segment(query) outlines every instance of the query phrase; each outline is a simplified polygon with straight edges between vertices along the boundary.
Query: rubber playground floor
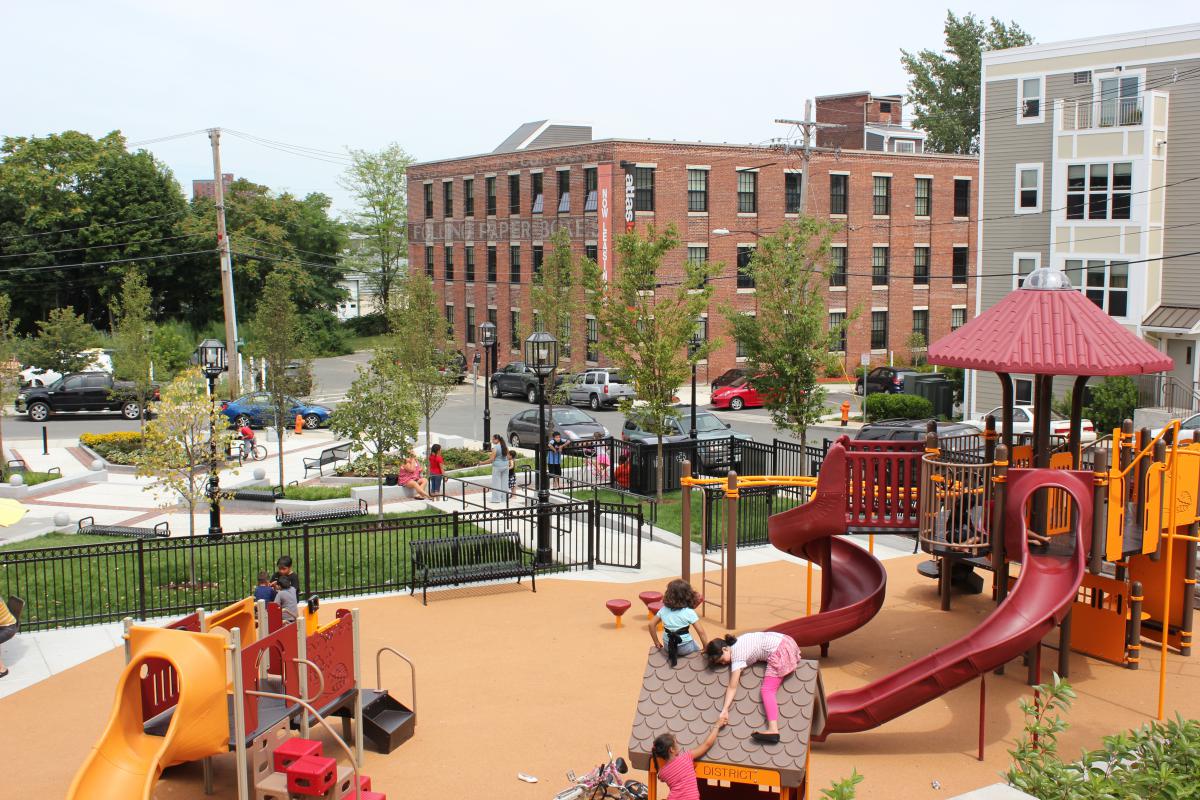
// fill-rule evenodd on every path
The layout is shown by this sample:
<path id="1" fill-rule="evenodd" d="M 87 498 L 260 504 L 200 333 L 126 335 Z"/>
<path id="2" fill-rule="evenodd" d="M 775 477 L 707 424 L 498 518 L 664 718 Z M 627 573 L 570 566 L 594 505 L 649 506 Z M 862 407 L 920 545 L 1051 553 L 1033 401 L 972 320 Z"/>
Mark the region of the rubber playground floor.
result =
<path id="1" fill-rule="evenodd" d="M 427 607 L 407 595 L 345 603 L 362 611 L 364 679 L 375 682 L 374 650 L 390 644 L 414 658 L 418 666 L 417 735 L 388 757 L 367 751 L 364 771 L 388 797 L 480 797 L 543 800 L 566 786 L 565 770 L 585 771 L 603 759 L 605 743 L 624 754 L 649 644 L 644 614 L 631 610 L 619 631 L 602 603 L 613 596 L 635 600 L 639 590 L 661 589 L 665 581 L 625 584 L 545 579 L 533 595 L 525 583 L 432 593 Z M 834 736 L 813 748 L 813 793 L 855 769 L 867 778 L 859 787 L 859 798 L 947 798 L 999 780 L 1020 725 L 1019 698 L 1030 695 L 1019 659 L 1012 661 L 1004 676 L 987 676 L 986 761 L 976 762 L 979 684 L 976 680 L 872 732 Z M 4 720 L 4 796 L 61 797 L 107 720 L 122 656 L 119 648 L 0 701 L 0 720 Z M 863 629 L 835 643 L 821 667 L 827 692 L 858 687 L 968 632 L 993 608 L 986 596 L 956 596 L 952 613 L 938 611 L 934 583 L 915 574 L 920 557 L 887 560 L 889 587 L 884 610 Z M 1149 721 L 1157 709 L 1158 651 L 1145 648 L 1141 671 L 1130 671 L 1073 653 L 1071 681 L 1079 695 L 1059 752 L 1074 757 L 1082 747 L 1097 747 L 1102 736 Z M 799 562 L 787 561 L 742 568 L 739 575 L 739 631 L 761 628 L 804 613 L 805 568 Z M 1167 712 L 1200 717 L 1200 656 L 1169 658 Z M 203 798 L 200 766 L 193 764 L 167 770 L 156 791 L 156 798 Z M 236 798 L 232 755 L 216 758 L 216 798 Z M 402 701 L 408 698 L 408 676 L 399 660 L 384 658 L 384 682 Z M 1047 679 L 1057 654 L 1047 648 L 1042 659 Z M 518 781 L 518 771 L 538 776 L 537 785 Z M 714 622 L 706 622 L 710 635 L 724 630 Z"/>

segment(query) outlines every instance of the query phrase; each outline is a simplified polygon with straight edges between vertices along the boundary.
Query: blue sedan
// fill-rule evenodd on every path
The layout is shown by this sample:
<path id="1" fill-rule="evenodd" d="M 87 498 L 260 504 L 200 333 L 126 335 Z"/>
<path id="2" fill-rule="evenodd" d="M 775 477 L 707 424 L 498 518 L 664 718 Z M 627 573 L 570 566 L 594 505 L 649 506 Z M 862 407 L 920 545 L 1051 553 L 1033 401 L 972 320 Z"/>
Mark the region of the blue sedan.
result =
<path id="1" fill-rule="evenodd" d="M 266 392 L 254 392 L 222 404 L 221 412 L 235 427 L 247 424 L 251 427 L 263 427 L 273 422 L 274 414 L 270 394 Z M 285 422 L 289 427 L 297 414 L 303 418 L 305 428 L 315 429 L 327 424 L 332 411 L 324 406 L 305 403 L 293 398 L 286 398 L 289 408 L 288 417 Z"/>

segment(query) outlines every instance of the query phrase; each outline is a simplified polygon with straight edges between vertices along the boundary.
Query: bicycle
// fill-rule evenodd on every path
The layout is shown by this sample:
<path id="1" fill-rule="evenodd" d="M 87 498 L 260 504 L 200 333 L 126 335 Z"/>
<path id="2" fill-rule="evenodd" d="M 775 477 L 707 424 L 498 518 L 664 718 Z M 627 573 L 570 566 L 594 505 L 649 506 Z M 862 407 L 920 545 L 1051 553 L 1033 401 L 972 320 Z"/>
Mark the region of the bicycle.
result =
<path id="1" fill-rule="evenodd" d="M 265 446 L 260 444 L 255 444 L 247 449 L 244 445 L 244 440 L 239 439 L 230 443 L 229 457 L 243 462 L 247 460 L 261 461 L 266 459 L 268 454 Z"/>
<path id="2" fill-rule="evenodd" d="M 625 800 L 645 800 L 648 796 L 648 789 L 645 784 L 635 780 L 625 780 L 620 776 L 628 772 L 628 766 L 623 758 L 614 756 L 609 746 L 607 763 L 602 763 L 584 776 L 576 776 L 573 770 L 566 774 L 573 785 L 558 793 L 553 800 L 599 800 L 606 798 Z"/>

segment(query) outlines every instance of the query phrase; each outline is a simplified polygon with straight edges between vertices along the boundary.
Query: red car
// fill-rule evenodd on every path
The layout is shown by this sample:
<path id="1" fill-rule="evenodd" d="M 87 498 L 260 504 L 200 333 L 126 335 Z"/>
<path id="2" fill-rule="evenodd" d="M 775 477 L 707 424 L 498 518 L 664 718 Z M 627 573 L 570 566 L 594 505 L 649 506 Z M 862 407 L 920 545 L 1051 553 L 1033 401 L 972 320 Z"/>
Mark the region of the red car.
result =
<path id="1" fill-rule="evenodd" d="M 761 394 L 744 378 L 735 384 L 718 387 L 712 394 L 711 403 L 715 408 L 727 408 L 734 411 L 747 407 L 760 407 L 764 405 Z"/>

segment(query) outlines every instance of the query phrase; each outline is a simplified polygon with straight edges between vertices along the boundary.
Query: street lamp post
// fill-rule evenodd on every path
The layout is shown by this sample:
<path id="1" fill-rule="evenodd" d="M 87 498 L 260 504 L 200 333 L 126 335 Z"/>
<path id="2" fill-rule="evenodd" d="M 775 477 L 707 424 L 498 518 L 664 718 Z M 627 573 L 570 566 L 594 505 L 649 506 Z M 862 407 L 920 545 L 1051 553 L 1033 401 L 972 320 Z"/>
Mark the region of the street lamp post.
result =
<path id="1" fill-rule="evenodd" d="M 209 472 L 207 492 L 210 506 L 210 524 L 208 534 L 210 538 L 220 538 L 223 534 L 220 515 L 219 467 L 218 461 L 216 427 L 216 413 L 210 407 Z M 216 396 L 216 379 L 227 369 L 226 348 L 220 341 L 213 339 L 206 339 L 199 344 L 196 351 L 197 362 L 201 367 L 207 379 L 210 403 L 215 406 Z"/>
<path id="2" fill-rule="evenodd" d="M 696 416 L 697 394 L 697 363 L 695 356 L 702 344 L 698 328 L 693 334 L 689 344 L 689 358 L 691 362 L 691 407 L 689 437 L 694 440 L 697 436 L 697 420 Z"/>
<path id="3" fill-rule="evenodd" d="M 492 350 L 496 340 L 496 326 L 491 321 L 486 321 L 479 325 L 481 341 L 484 351 L 485 394 L 484 399 L 483 426 L 483 449 L 488 450 L 491 446 L 491 422 L 490 399 L 491 379 L 494 368 L 493 362 L 489 369 L 489 355 L 494 363 L 494 352 Z"/>
<path id="4" fill-rule="evenodd" d="M 550 538 L 549 487 L 547 460 L 547 428 L 545 410 L 545 382 L 558 366 L 559 354 L 559 343 L 551 333 L 540 331 L 529 336 L 525 343 L 525 364 L 538 376 L 539 432 L 539 448 L 536 459 L 538 471 L 538 492 L 537 541 L 536 562 L 540 565 L 548 565 L 551 561 Z"/>

